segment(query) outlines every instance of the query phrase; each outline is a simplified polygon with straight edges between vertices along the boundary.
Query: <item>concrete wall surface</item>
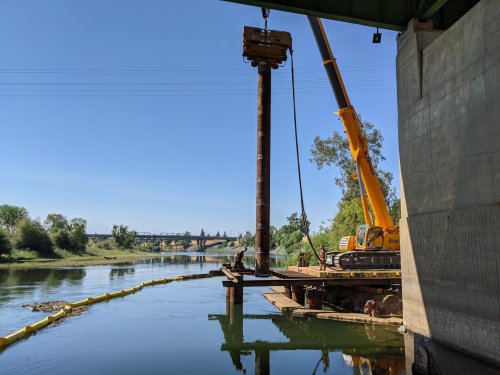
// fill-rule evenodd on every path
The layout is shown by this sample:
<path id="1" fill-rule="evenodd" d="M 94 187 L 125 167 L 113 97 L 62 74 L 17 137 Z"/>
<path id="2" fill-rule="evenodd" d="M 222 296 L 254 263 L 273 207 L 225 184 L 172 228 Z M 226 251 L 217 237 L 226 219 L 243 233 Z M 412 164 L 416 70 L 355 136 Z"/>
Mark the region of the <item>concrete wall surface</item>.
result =
<path id="1" fill-rule="evenodd" d="M 500 361 L 500 77 L 500 0 L 482 0 L 447 31 L 432 31 L 432 25 L 412 21 L 405 33 L 399 36 L 397 62 L 399 133 L 402 202 L 401 239 L 404 321 L 408 329 L 442 344 L 498 365 Z"/>

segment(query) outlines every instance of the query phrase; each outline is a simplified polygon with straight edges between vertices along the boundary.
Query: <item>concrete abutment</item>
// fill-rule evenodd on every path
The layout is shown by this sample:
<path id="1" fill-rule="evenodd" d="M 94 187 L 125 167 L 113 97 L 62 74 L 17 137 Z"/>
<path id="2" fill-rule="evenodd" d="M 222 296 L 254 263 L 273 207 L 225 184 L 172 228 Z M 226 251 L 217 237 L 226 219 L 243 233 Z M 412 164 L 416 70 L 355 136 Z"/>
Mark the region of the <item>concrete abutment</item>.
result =
<path id="1" fill-rule="evenodd" d="M 400 216 L 404 321 L 409 331 L 493 364 L 500 365 L 500 139 L 500 0 L 482 0 L 446 31 L 432 31 L 432 25 L 411 21 L 407 30 L 398 39 L 397 72 L 402 211 Z"/>

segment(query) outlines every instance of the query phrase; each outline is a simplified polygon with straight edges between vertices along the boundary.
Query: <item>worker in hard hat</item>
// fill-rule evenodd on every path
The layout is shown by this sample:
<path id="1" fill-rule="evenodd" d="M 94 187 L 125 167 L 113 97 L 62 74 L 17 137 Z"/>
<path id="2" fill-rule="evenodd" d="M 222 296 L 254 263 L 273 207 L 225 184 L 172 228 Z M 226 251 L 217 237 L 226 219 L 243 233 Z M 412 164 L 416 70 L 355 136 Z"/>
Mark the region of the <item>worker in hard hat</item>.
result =
<path id="1" fill-rule="evenodd" d="M 308 258 L 307 253 L 303 250 L 305 249 L 301 249 L 299 254 L 298 265 L 300 267 L 308 267 Z"/>
<path id="2" fill-rule="evenodd" d="M 375 317 L 377 312 L 379 308 L 379 306 L 376 300 L 371 299 L 367 301 L 366 302 L 364 306 L 364 313 L 373 317 Z"/>
<path id="3" fill-rule="evenodd" d="M 320 271 L 326 271 L 326 265 L 327 253 L 326 249 L 322 244 L 320 247 L 320 252 L 319 256 L 320 260 Z"/>
<path id="4" fill-rule="evenodd" d="M 235 254 L 234 269 L 244 269 L 244 266 L 242 261 L 244 256 L 244 254 L 247 250 L 247 247 L 245 247 L 244 250 L 241 250 L 239 251 Z"/>

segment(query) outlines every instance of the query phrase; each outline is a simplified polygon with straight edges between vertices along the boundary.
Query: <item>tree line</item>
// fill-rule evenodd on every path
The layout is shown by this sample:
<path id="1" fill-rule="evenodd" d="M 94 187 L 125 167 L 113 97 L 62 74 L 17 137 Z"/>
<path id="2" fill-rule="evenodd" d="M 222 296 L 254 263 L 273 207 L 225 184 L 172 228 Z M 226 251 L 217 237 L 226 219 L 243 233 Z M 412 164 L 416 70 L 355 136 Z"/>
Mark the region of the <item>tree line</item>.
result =
<path id="1" fill-rule="evenodd" d="M 349 142 L 347 138 L 335 130 L 331 137 L 324 138 L 316 137 L 310 151 L 312 157 L 309 161 L 315 164 L 318 170 L 327 167 L 334 167 L 338 172 L 334 179 L 334 183 L 339 187 L 342 194 L 341 198 L 337 205 L 337 213 L 319 226 L 319 230 L 311 234 L 312 243 L 317 250 L 322 244 L 330 250 L 337 250 L 341 237 L 355 235 L 358 224 L 364 223 L 364 217 L 360 199 L 359 185 L 356 177 L 356 167 L 349 150 Z M 300 249 L 305 250 L 313 264 L 318 262 L 305 236 L 306 230 L 301 215 L 296 212 L 287 217 L 287 223 L 279 228 L 270 226 L 270 248 L 281 254 L 287 255 L 290 264 L 296 263 Z M 393 185 L 393 174 L 382 169 L 379 164 L 386 159 L 382 153 L 383 135 L 371 122 L 361 121 L 362 130 L 367 140 L 373 168 L 376 170 L 387 205 L 395 225 L 399 224 L 400 214 L 400 200 Z M 240 243 L 244 246 L 255 246 L 255 237 L 249 230 L 240 238 Z"/>
<path id="2" fill-rule="evenodd" d="M 334 131 L 331 137 L 324 138 L 316 137 L 311 148 L 311 162 L 315 164 L 318 170 L 327 167 L 335 167 L 338 172 L 333 182 L 340 188 L 342 196 L 337 205 L 337 213 L 330 219 L 320 225 L 319 230 L 311 234 L 312 241 L 316 249 L 322 244 L 331 250 L 337 250 L 341 236 L 355 235 L 357 226 L 365 221 L 360 199 L 358 181 L 354 178 L 356 170 L 355 164 L 350 153 L 348 140 L 340 132 Z M 32 250 L 43 256 L 53 254 L 55 248 L 77 253 L 84 252 L 87 245 L 86 228 L 87 223 L 84 219 L 76 218 L 69 220 L 61 214 L 49 214 L 43 224 L 37 219 L 30 218 L 26 209 L 22 207 L 3 205 L 0 208 L 0 254 L 8 254 L 13 249 Z M 383 135 L 371 122 L 361 121 L 362 129 L 367 140 L 373 168 L 376 170 L 387 205 L 395 224 L 399 223 L 400 213 L 400 201 L 392 184 L 393 176 L 390 172 L 383 170 L 379 165 L 385 158 L 382 152 Z M 304 249 L 314 262 L 315 258 L 309 245 L 304 237 L 306 231 L 301 214 L 294 212 L 287 219 L 287 223 L 279 228 L 270 226 L 270 247 L 289 257 L 290 264 L 295 262 L 300 249 Z M 130 249 L 136 246 L 138 233 L 123 225 L 113 225 L 112 240 L 97 244 L 101 248 L 111 248 L 116 247 Z M 240 237 L 240 246 L 255 246 L 255 235 L 248 231 Z M 185 247 L 189 246 L 189 241 L 182 241 L 175 244 Z M 150 244 L 152 250 L 160 244 Z M 205 232 L 202 228 L 200 235 L 205 237 Z M 221 236 L 218 230 L 216 236 Z M 191 232 L 185 232 L 187 237 Z M 227 237 L 226 231 L 222 237 Z"/>
<path id="3" fill-rule="evenodd" d="M 39 218 L 31 218 L 26 208 L 13 205 L 0 205 L 0 256 L 10 254 L 14 251 L 32 251 L 39 257 L 57 257 L 57 250 L 67 251 L 74 254 L 83 254 L 87 249 L 89 242 L 86 231 L 87 227 L 87 220 L 80 218 L 69 219 L 64 215 L 56 213 L 48 214 L 43 224 Z M 124 249 L 132 249 L 138 245 L 137 239 L 138 233 L 124 225 L 113 225 L 112 234 L 112 240 L 96 244 L 96 248 L 107 249 L 119 248 Z"/>
<path id="4" fill-rule="evenodd" d="M 12 250 L 26 250 L 36 252 L 39 256 L 46 257 L 55 256 L 54 251 L 56 248 L 74 253 L 84 253 L 88 240 L 86 233 L 87 221 L 81 218 L 75 218 L 68 220 L 64 215 L 52 213 L 48 215 L 43 223 L 38 219 L 31 218 L 26 208 L 17 206 L 4 204 L 0 206 L 0 254 L 10 254 Z"/>

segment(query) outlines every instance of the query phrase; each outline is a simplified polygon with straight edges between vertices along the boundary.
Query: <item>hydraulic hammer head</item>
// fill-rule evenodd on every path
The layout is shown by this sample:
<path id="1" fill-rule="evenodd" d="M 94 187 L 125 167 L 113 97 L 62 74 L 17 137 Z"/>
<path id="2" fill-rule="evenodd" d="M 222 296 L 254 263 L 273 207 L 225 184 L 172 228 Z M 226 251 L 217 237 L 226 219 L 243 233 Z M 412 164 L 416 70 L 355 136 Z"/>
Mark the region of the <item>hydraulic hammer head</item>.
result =
<path id="1" fill-rule="evenodd" d="M 269 63 L 273 69 L 277 69 L 278 65 L 287 60 L 287 50 L 292 48 L 292 41 L 291 34 L 283 31 L 269 30 L 245 26 L 243 34 L 243 56 L 247 58 L 251 63 L 252 66 L 257 66 L 262 62 Z"/>

